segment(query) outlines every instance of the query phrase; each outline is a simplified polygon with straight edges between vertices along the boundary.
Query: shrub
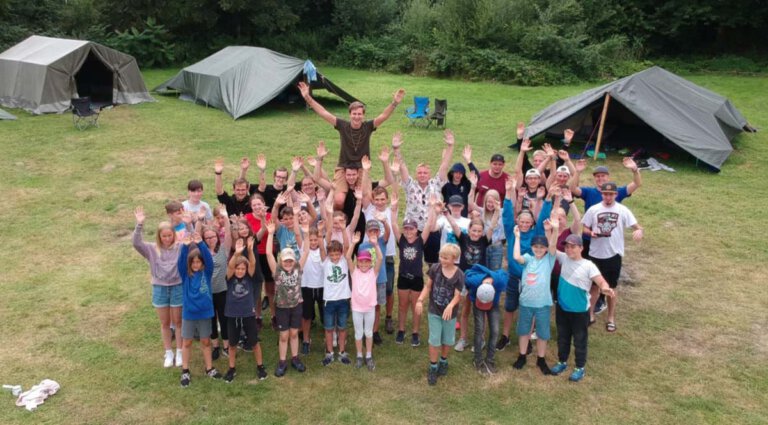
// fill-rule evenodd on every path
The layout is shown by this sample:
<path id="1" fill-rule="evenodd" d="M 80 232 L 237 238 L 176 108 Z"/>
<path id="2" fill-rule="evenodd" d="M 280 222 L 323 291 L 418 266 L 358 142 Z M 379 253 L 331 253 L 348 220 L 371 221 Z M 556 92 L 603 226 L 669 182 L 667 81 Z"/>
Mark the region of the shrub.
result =
<path id="1" fill-rule="evenodd" d="M 154 18 L 149 17 L 144 24 L 144 28 L 140 30 L 133 26 L 129 30 L 123 31 L 115 30 L 116 35 L 110 40 L 111 46 L 135 57 L 140 66 L 145 67 L 160 67 L 169 65 L 173 63 L 175 59 L 174 44 L 169 41 L 170 37 L 168 32 L 164 26 L 157 24 Z"/>

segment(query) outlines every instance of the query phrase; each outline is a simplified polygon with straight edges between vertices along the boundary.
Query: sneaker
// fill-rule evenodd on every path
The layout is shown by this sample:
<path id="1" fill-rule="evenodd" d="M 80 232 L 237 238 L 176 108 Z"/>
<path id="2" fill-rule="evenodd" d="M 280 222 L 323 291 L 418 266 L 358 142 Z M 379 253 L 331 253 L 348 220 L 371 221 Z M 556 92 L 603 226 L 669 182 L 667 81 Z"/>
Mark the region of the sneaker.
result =
<path id="1" fill-rule="evenodd" d="M 498 372 L 495 366 L 495 362 L 492 360 L 486 360 L 485 362 L 485 366 L 488 374 L 492 375 Z"/>
<path id="2" fill-rule="evenodd" d="M 416 347 L 420 346 L 420 341 L 419 334 L 417 333 L 413 333 L 412 336 L 411 341 L 411 345 L 412 347 Z"/>
<path id="3" fill-rule="evenodd" d="M 363 357 L 361 356 L 357 356 L 356 359 L 355 367 L 359 369 L 362 368 L 363 364 Z"/>
<path id="4" fill-rule="evenodd" d="M 279 361 L 275 371 L 275 376 L 278 377 L 283 377 L 285 374 L 287 370 L 287 363 L 284 361 Z"/>
<path id="5" fill-rule="evenodd" d="M 264 366 L 262 364 L 261 366 L 257 366 L 257 376 L 259 380 L 264 380 L 267 378 L 268 374 Z"/>
<path id="6" fill-rule="evenodd" d="M 310 342 L 302 342 L 302 348 L 301 353 L 304 355 L 308 355 L 310 352 Z"/>
<path id="7" fill-rule="evenodd" d="M 213 347 L 212 352 L 212 360 L 215 361 L 219 359 L 220 357 L 221 352 L 220 347 L 216 346 L 218 347 Z"/>
<path id="8" fill-rule="evenodd" d="M 486 341 L 484 340 L 482 340 L 481 346 L 480 350 L 482 351 L 485 347 L 486 345 Z M 471 352 L 475 353 L 475 347 L 474 344 L 471 348 Z"/>
<path id="9" fill-rule="evenodd" d="M 523 368 L 527 361 L 526 355 L 520 354 L 517 359 L 513 365 L 514 368 L 519 370 Z"/>
<path id="10" fill-rule="evenodd" d="M 220 379 L 223 377 L 222 376 L 218 370 L 215 367 L 211 369 L 207 371 L 206 370 L 206 375 L 211 378 L 214 379 Z"/>
<path id="11" fill-rule="evenodd" d="M 537 358 L 537 365 L 543 375 L 552 375 L 552 371 L 551 370 L 547 364 L 545 359 L 540 357 L 541 358 Z"/>
<path id="12" fill-rule="evenodd" d="M 374 371 L 375 369 L 375 362 L 372 356 L 366 359 L 366 361 L 367 367 L 369 371 Z"/>
<path id="13" fill-rule="evenodd" d="M 182 372 L 180 383 L 181 387 L 185 388 L 189 386 L 191 381 L 190 373 L 188 372 L 184 372 L 183 374 Z"/>
<path id="14" fill-rule="evenodd" d="M 164 364 L 164 368 L 169 368 L 173 366 L 174 364 L 174 356 L 173 351 L 169 350 L 168 349 L 165 353 Z"/>
<path id="15" fill-rule="evenodd" d="M 178 367 L 182 367 L 183 360 L 182 357 L 182 350 L 178 349 L 176 350 L 175 361 L 175 366 Z"/>
<path id="16" fill-rule="evenodd" d="M 231 383 L 234 379 L 236 375 L 236 371 L 235 368 L 229 368 L 227 372 L 224 377 L 224 381 L 228 383 Z"/>
<path id="17" fill-rule="evenodd" d="M 487 374 L 488 372 L 484 361 L 482 360 L 475 360 L 474 359 L 473 364 L 477 371 L 481 374 Z"/>
<path id="18" fill-rule="evenodd" d="M 467 343 L 468 342 L 464 339 L 462 338 L 455 344 L 454 349 L 454 350 L 458 352 L 462 352 L 465 350 Z"/>
<path id="19" fill-rule="evenodd" d="M 382 337 L 381 337 L 379 332 L 374 332 L 373 335 L 373 343 L 376 345 L 382 345 L 383 341 Z"/>
<path id="20" fill-rule="evenodd" d="M 395 339 L 395 343 L 398 344 L 403 344 L 404 342 L 404 331 L 398 331 Z"/>
<path id="21" fill-rule="evenodd" d="M 568 381 L 577 382 L 581 380 L 582 380 L 585 374 L 585 370 L 582 366 L 582 368 L 575 368 L 571 374 Z"/>
<path id="22" fill-rule="evenodd" d="M 394 333 L 393 319 L 391 317 L 385 319 L 385 329 L 386 333 L 391 335 L 392 334 Z"/>
<path id="23" fill-rule="evenodd" d="M 222 347 L 221 354 L 223 357 L 228 358 L 229 356 L 229 347 Z"/>
<path id="24" fill-rule="evenodd" d="M 433 368 L 431 364 L 428 368 L 428 373 L 427 377 L 428 385 L 432 386 L 436 385 L 438 378 L 437 368 L 434 367 Z"/>
<path id="25" fill-rule="evenodd" d="M 503 351 L 506 347 L 510 345 L 510 340 L 508 336 L 502 335 L 499 339 L 496 345 L 496 350 L 499 351 Z"/>
<path id="26" fill-rule="evenodd" d="M 346 365 L 350 365 L 351 363 L 351 361 L 347 352 L 342 352 L 344 353 L 339 353 L 339 357 L 342 364 Z"/>
<path id="27" fill-rule="evenodd" d="M 448 372 L 448 362 L 446 361 L 439 360 L 438 363 L 438 367 L 437 374 L 440 376 L 446 376 Z"/>
<path id="28" fill-rule="evenodd" d="M 607 310 L 607 303 L 602 299 L 604 298 L 600 297 L 597 302 L 595 306 L 595 313 L 596 315 L 600 315 L 602 313 Z"/>
<path id="29" fill-rule="evenodd" d="M 334 330 L 333 333 L 333 343 L 332 345 L 335 349 L 338 345 L 338 335 L 337 331 Z"/>
<path id="30" fill-rule="evenodd" d="M 553 375 L 558 375 L 563 372 L 567 369 L 567 363 L 563 362 L 559 362 L 550 369 Z"/>
<path id="31" fill-rule="evenodd" d="M 291 361 L 291 366 L 295 369 L 300 373 L 302 373 L 306 371 L 306 367 L 305 366 L 298 357 L 294 357 Z"/>
<path id="32" fill-rule="evenodd" d="M 329 366 L 334 360 L 334 353 L 328 351 L 322 361 L 322 365 L 325 366 Z"/>

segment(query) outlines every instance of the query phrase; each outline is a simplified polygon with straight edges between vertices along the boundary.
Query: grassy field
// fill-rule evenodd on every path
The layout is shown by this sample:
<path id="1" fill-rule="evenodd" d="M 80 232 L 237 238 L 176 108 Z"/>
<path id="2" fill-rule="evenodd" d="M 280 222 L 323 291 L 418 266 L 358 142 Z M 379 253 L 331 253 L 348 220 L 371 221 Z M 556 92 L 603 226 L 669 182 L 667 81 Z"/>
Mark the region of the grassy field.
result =
<path id="1" fill-rule="evenodd" d="M 499 373 L 491 378 L 480 377 L 471 366 L 471 352 L 452 353 L 450 375 L 431 388 L 426 383 L 427 348 L 394 345 L 391 335 L 377 352 L 377 371 L 371 373 L 338 364 L 321 368 L 320 330 L 313 331 L 313 352 L 306 359 L 309 370 L 303 376 L 291 371 L 281 380 L 271 375 L 277 360 L 276 335 L 265 331 L 263 345 L 270 379 L 255 381 L 255 365 L 241 354 L 237 380 L 230 384 L 203 379 L 200 351 L 194 350 L 191 388 L 179 389 L 179 369 L 163 369 L 158 322 L 150 302 L 147 263 L 130 247 L 134 205 L 144 205 L 150 230 L 164 217 L 163 203 L 186 195 L 186 180 L 199 177 L 206 185 L 205 200 L 213 201 L 213 158 L 225 157 L 225 182 L 236 176 L 236 161 L 243 155 L 267 154 L 270 170 L 294 154 L 309 154 L 317 140 L 326 139 L 334 156 L 338 148 L 338 134 L 317 116 L 301 107 L 269 107 L 236 121 L 221 111 L 158 95 L 156 103 L 114 108 L 102 114 L 100 130 L 75 131 L 68 114 L 34 117 L 14 109 L 18 121 L 0 123 L 0 183 L 8 205 L 1 211 L 0 354 L 3 364 L 2 384 L 22 384 L 26 389 L 47 377 L 59 381 L 63 389 L 32 414 L 14 406 L 11 394 L 1 395 L 0 423 L 487 423 L 762 424 L 768 422 L 768 296 L 765 291 L 768 246 L 758 235 L 765 223 L 768 135 L 764 132 L 736 137 L 734 152 L 719 174 L 702 171 L 688 157 L 668 162 L 678 173 L 643 173 L 644 185 L 627 203 L 647 230 L 643 243 L 629 242 L 625 265 L 633 284 L 621 286 L 617 334 L 607 335 L 601 323 L 592 328 L 587 376 L 581 384 L 568 383 L 566 377 L 544 377 L 530 365 L 523 372 L 513 370 L 514 346 L 498 354 Z M 470 143 L 481 166 L 497 151 L 513 156 L 506 147 L 514 137 L 514 125 L 557 99 L 580 92 L 587 86 L 536 88 L 441 80 L 324 68 L 326 75 L 368 104 L 371 117 L 390 101 L 392 92 L 402 85 L 412 95 L 448 98 L 450 125 L 460 146 Z M 768 123 L 768 104 L 764 95 L 767 77 L 691 76 L 691 80 L 730 98 L 755 127 Z M 409 128 L 401 110 L 374 135 L 373 146 L 385 145 L 395 130 L 404 131 L 408 161 L 436 163 L 442 146 L 440 131 Z M 174 74 L 175 70 L 146 71 L 147 86 L 153 87 Z M 607 160 L 620 184 L 631 179 L 613 154 Z M 336 103 L 332 111 L 344 116 L 345 107 Z M 549 360 L 554 361 L 555 343 L 551 341 Z M 216 366 L 226 371 L 224 358 Z"/>

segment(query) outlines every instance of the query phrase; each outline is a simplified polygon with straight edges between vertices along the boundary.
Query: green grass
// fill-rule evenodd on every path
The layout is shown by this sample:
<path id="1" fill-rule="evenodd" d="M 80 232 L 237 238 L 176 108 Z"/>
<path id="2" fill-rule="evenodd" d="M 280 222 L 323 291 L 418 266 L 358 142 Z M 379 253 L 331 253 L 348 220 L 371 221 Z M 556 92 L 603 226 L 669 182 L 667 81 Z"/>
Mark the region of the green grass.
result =
<path id="1" fill-rule="evenodd" d="M 0 177 L 7 207 L 0 210 L 3 272 L 0 276 L 0 356 L 4 364 L 3 382 L 28 387 L 47 377 L 59 381 L 63 389 L 32 414 L 14 406 L 12 396 L 5 394 L 1 423 L 504 423 L 764 423 L 768 421 L 768 376 L 764 363 L 768 352 L 768 301 L 764 289 L 768 249 L 759 234 L 764 224 L 768 138 L 764 132 L 737 137 L 734 152 L 719 174 L 707 173 L 685 157 L 670 161 L 677 174 L 643 172 L 644 186 L 626 202 L 646 229 L 646 239 L 640 244 L 629 242 L 625 265 L 635 284 L 621 287 L 617 335 L 607 335 L 599 323 L 591 332 L 587 379 L 575 386 L 562 377 L 544 378 L 531 366 L 520 372 L 512 370 L 513 349 L 498 354 L 499 374 L 487 380 L 473 372 L 470 353 L 451 353 L 451 374 L 432 389 L 425 384 L 426 347 L 395 346 L 390 336 L 377 354 L 375 374 L 335 365 L 325 369 L 320 366 L 320 332 L 316 330 L 307 374 L 254 382 L 255 366 L 241 354 L 236 381 L 229 385 L 202 379 L 200 352 L 194 350 L 192 387 L 180 390 L 178 369 L 163 370 L 157 319 L 151 306 L 147 263 L 130 247 L 134 205 L 145 205 L 150 229 L 163 217 L 163 203 L 184 196 L 187 179 L 202 178 L 208 202 L 213 200 L 213 158 L 226 158 L 225 182 L 235 177 L 237 160 L 244 155 L 267 154 L 270 169 L 296 154 L 308 155 L 319 139 L 327 140 L 334 157 L 338 147 L 338 134 L 317 116 L 299 107 L 264 108 L 237 121 L 220 111 L 158 95 L 156 103 L 115 108 L 102 114 L 100 130 L 75 131 L 68 114 L 34 117 L 14 109 L 18 121 L 0 123 Z M 477 164 L 483 165 L 497 151 L 513 156 L 506 147 L 514 138 L 514 125 L 556 100 L 579 92 L 588 86 L 536 88 L 443 80 L 326 68 L 325 74 L 367 103 L 372 117 L 390 101 L 392 91 L 403 85 L 410 96 L 422 94 L 449 99 L 449 127 L 454 130 L 459 145 L 472 144 Z M 763 95 L 767 77 L 693 76 L 689 79 L 730 98 L 755 127 L 768 122 L 768 106 Z M 409 164 L 425 161 L 436 167 L 442 144 L 440 131 L 408 128 L 402 109 L 373 136 L 373 147 L 386 144 L 394 131 L 403 130 Z M 272 373 L 277 355 L 274 332 L 264 333 L 265 360 Z M 146 83 L 151 88 L 174 74 L 175 70 L 146 71 Z M 607 159 L 619 183 L 631 180 L 614 155 Z M 332 112 L 343 116 L 346 108 L 336 103 Z M 555 344 L 551 341 L 549 360 L 554 360 Z"/>

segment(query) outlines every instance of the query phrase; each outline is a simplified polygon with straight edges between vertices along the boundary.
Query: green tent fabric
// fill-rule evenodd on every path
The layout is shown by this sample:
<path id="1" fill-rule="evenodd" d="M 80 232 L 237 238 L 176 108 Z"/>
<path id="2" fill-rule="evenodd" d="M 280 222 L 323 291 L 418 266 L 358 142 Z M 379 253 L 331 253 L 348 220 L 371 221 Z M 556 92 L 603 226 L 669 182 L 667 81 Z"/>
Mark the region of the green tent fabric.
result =
<path id="1" fill-rule="evenodd" d="M 0 110 L 0 120 L 15 120 L 18 118 L 17 117 L 1 109 Z"/>
<path id="2" fill-rule="evenodd" d="M 289 86 L 294 85 L 304 77 L 305 65 L 316 74 L 316 79 L 310 83 L 311 89 L 324 88 L 350 103 L 357 100 L 315 70 L 312 63 L 263 48 L 247 46 L 229 46 L 200 61 L 181 70 L 176 76 L 156 87 L 154 91 L 161 93 L 176 91 L 181 93 L 181 99 L 190 100 L 224 110 L 236 119 L 255 110 L 279 95 Z"/>
<path id="3" fill-rule="evenodd" d="M 648 69 L 555 103 L 535 115 L 526 129 L 526 137 L 531 138 L 544 132 L 561 132 L 567 128 L 579 129 L 585 123 L 593 125 L 595 116 L 599 116 L 606 93 L 611 95 L 609 111 L 614 107 L 629 111 L 628 118 L 644 123 L 673 143 L 703 162 L 719 170 L 733 149 L 730 140 L 742 131 L 755 131 L 737 109 L 725 98 L 659 67 L 654 66 Z M 606 126 L 612 122 L 608 117 Z"/>
<path id="4" fill-rule="evenodd" d="M 90 96 L 94 102 L 105 104 L 131 104 L 154 101 L 147 91 L 135 59 L 131 56 L 90 41 L 31 36 L 0 54 L 0 104 L 7 107 L 22 108 L 33 114 L 58 113 L 69 110 L 71 98 Z"/>

